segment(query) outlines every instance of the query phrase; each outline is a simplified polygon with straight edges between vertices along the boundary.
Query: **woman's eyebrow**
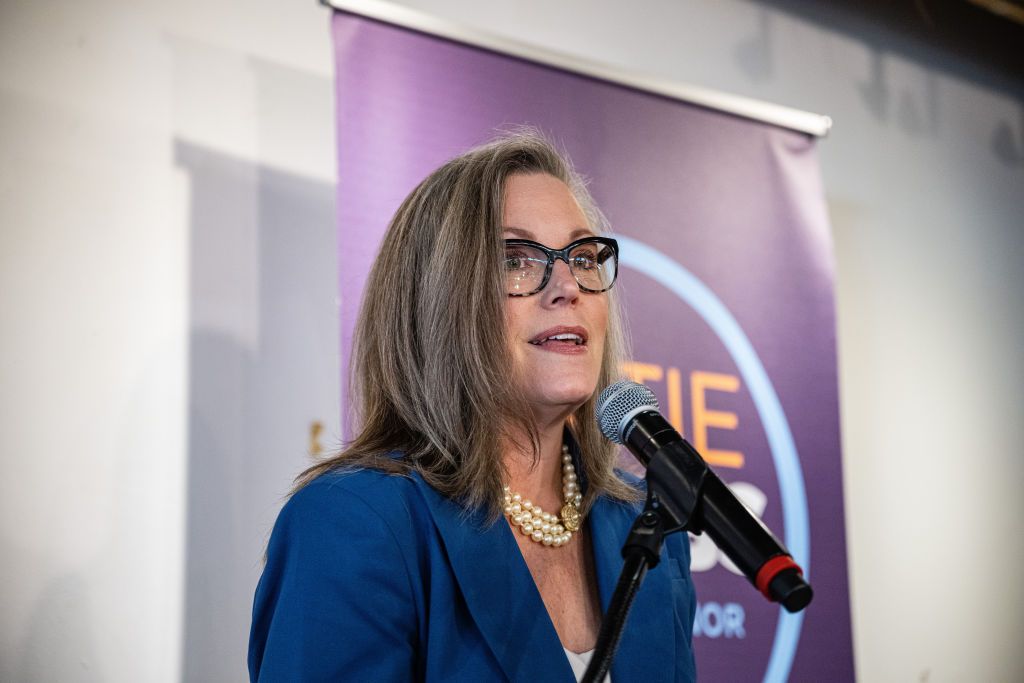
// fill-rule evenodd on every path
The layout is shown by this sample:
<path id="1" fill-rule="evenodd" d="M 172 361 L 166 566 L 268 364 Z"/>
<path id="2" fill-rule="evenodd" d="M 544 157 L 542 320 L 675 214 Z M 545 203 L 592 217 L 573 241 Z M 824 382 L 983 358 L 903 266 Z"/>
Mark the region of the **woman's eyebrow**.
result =
<path id="1" fill-rule="evenodd" d="M 534 234 L 531 231 L 516 227 L 508 226 L 503 226 L 502 231 L 506 233 L 510 233 L 524 239 L 536 241 Z M 576 228 L 570 235 L 570 240 L 574 240 L 580 237 L 592 236 L 596 233 L 587 228 Z"/>
<path id="2" fill-rule="evenodd" d="M 503 232 L 510 233 L 524 239 L 535 240 L 535 237 L 533 233 L 527 230 L 515 227 L 507 226 L 502 227 Z"/>

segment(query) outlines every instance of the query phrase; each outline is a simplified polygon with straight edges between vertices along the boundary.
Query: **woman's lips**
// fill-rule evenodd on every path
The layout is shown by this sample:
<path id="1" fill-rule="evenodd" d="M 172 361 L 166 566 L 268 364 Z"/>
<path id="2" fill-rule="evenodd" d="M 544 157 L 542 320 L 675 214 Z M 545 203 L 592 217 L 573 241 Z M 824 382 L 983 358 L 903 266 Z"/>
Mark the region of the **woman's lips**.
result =
<path id="1" fill-rule="evenodd" d="M 560 325 L 545 330 L 534 336 L 528 343 L 535 348 L 545 351 L 567 355 L 578 355 L 587 353 L 588 332 L 584 327 L 578 326 Z"/>
<path id="2" fill-rule="evenodd" d="M 585 346 L 587 342 L 588 336 L 586 329 L 578 326 L 557 326 L 546 330 L 534 336 L 528 343 L 540 346 L 545 344 L 560 343 L 572 344 L 579 346 Z"/>
<path id="3" fill-rule="evenodd" d="M 531 346 L 540 350 L 545 351 L 569 355 L 578 355 L 587 353 L 587 346 L 583 343 L 578 343 L 574 340 L 558 340 L 548 339 L 542 342 L 530 342 Z"/>
<path id="4" fill-rule="evenodd" d="M 551 341 L 541 344 L 529 344 L 544 351 L 550 351 L 553 353 L 563 353 L 567 355 L 579 355 L 587 352 L 587 346 L 584 344 L 575 344 L 571 342 L 564 342 Z"/>

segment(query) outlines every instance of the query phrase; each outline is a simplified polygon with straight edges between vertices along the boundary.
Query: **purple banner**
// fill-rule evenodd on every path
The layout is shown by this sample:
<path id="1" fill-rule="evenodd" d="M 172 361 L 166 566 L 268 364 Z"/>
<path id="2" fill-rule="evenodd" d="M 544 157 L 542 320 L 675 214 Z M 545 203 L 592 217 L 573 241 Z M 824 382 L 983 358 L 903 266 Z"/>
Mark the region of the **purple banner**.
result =
<path id="1" fill-rule="evenodd" d="M 401 201 L 423 177 L 446 160 L 511 126 L 536 125 L 568 152 L 613 226 L 622 248 L 621 287 L 635 346 L 626 373 L 654 389 L 668 418 L 700 450 L 719 475 L 782 538 L 815 587 L 815 599 L 803 614 L 789 615 L 762 598 L 705 537 L 691 538 L 699 606 L 694 631 L 699 677 L 711 681 L 853 681 L 853 667 L 843 509 L 837 389 L 832 248 L 813 139 L 805 135 L 348 14 L 336 13 L 333 20 L 337 72 L 338 214 L 343 370 L 346 364 L 364 281 L 388 222 Z"/>

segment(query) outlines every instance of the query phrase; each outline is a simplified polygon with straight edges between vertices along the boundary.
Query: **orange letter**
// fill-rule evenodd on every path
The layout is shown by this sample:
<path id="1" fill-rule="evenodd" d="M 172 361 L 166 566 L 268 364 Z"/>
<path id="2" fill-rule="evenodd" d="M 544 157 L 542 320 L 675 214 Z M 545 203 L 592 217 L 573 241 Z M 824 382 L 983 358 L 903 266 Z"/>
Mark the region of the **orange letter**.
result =
<path id="1" fill-rule="evenodd" d="M 630 380 L 643 384 L 646 380 L 661 381 L 663 373 L 661 366 L 653 364 L 644 363 L 636 361 L 625 361 L 622 368 L 624 372 Z"/>
<path id="2" fill-rule="evenodd" d="M 669 414 L 668 419 L 671 425 L 682 435 L 684 434 L 682 412 L 682 401 L 681 372 L 676 368 L 670 368 L 667 373 L 668 410 Z"/>
<path id="3" fill-rule="evenodd" d="M 735 413 L 707 410 L 705 393 L 707 389 L 732 392 L 738 391 L 740 384 L 738 378 L 731 375 L 697 371 L 691 373 L 691 398 L 692 402 L 694 446 L 709 464 L 741 469 L 745 460 L 742 452 L 709 449 L 707 430 L 710 427 L 726 429 L 736 429 L 739 420 Z"/>

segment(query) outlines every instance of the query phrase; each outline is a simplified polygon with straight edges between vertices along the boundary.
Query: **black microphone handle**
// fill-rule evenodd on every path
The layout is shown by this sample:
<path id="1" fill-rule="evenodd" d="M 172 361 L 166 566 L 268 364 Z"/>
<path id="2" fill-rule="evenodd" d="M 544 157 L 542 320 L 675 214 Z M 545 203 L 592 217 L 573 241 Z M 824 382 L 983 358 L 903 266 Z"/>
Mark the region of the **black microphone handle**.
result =
<path id="1" fill-rule="evenodd" d="M 649 410 L 632 417 L 623 441 L 629 449 L 647 468 L 647 481 L 650 493 L 657 495 L 661 504 L 683 529 L 696 533 L 705 532 L 767 598 L 781 603 L 791 612 L 800 610 L 809 603 L 813 595 L 811 588 L 802 578 L 802 571 L 792 560 L 790 554 L 768 528 L 732 492 L 710 468 L 696 450 L 656 410 Z"/>

